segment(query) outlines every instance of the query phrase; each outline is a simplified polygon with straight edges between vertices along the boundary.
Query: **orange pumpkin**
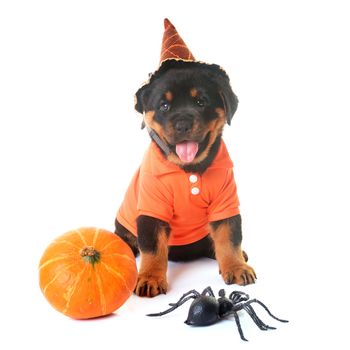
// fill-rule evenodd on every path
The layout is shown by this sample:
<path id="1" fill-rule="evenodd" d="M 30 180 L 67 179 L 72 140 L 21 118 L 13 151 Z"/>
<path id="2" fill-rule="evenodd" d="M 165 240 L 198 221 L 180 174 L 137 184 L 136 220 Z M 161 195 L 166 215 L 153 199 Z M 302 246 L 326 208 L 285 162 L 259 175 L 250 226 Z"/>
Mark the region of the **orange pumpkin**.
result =
<path id="1" fill-rule="evenodd" d="M 131 295 L 135 287 L 137 279 L 137 269 L 134 255 L 128 245 L 116 235 L 106 230 L 95 228 L 81 228 L 66 233 L 59 237 L 48 246 L 40 260 L 39 269 L 40 288 L 48 301 L 55 309 L 74 319 L 86 319 L 110 314 L 121 306 Z"/>

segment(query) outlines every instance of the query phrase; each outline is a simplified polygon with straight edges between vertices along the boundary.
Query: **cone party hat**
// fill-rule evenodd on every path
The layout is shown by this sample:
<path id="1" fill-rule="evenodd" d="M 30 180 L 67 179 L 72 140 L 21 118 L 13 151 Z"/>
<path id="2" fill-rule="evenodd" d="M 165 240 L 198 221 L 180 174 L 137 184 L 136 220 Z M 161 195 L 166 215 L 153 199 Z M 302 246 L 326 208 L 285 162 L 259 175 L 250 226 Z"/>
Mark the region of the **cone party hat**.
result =
<path id="1" fill-rule="evenodd" d="M 160 64 L 165 61 L 171 59 L 181 60 L 188 61 L 196 61 L 193 55 L 183 40 L 178 33 L 176 29 L 172 23 L 168 19 L 164 19 L 164 31 L 161 51 Z"/>
<path id="2" fill-rule="evenodd" d="M 205 67 L 214 73 L 223 76 L 225 79 L 229 79 L 225 71 L 219 66 L 215 64 L 211 64 L 196 60 L 192 53 L 183 40 L 172 23 L 166 18 L 164 21 L 164 32 L 162 42 L 160 60 L 159 65 L 157 70 L 150 74 L 148 79 L 140 88 L 136 93 L 135 98 L 135 109 L 142 114 L 142 104 L 139 104 L 141 94 L 151 83 L 166 71 L 172 68 Z"/>

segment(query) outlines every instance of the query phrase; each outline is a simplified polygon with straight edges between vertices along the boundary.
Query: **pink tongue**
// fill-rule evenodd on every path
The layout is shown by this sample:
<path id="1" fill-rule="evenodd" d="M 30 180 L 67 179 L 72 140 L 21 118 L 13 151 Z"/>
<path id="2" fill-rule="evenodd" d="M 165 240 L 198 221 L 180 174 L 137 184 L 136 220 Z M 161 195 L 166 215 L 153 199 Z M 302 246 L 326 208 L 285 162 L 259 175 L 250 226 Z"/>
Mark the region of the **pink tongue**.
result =
<path id="1" fill-rule="evenodd" d="M 186 163 L 192 162 L 196 155 L 198 151 L 198 144 L 197 142 L 189 141 L 184 141 L 184 142 L 177 144 L 176 145 L 176 153 L 180 159 L 182 161 Z"/>

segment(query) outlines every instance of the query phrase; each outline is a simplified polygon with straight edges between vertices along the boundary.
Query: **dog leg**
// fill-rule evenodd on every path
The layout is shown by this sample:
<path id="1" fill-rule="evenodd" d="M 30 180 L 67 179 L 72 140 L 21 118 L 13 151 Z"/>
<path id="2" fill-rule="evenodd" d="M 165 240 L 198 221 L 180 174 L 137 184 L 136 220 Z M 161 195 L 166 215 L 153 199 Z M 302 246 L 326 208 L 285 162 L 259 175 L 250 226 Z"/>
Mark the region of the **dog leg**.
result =
<path id="1" fill-rule="evenodd" d="M 135 257 L 139 254 L 139 252 L 137 240 L 136 236 L 134 235 L 130 232 L 122 225 L 121 225 L 117 219 L 115 219 L 115 234 L 119 236 L 124 242 L 128 244 L 128 245 L 131 249 Z"/>
<path id="2" fill-rule="evenodd" d="M 247 264 L 245 259 L 246 255 L 241 248 L 242 235 L 241 226 L 241 215 L 236 215 L 236 216 L 223 220 L 210 223 L 210 233 L 214 243 L 215 251 L 215 255 L 218 262 L 221 274 L 226 284 L 231 284 L 235 283 L 241 285 L 247 285 L 255 282 L 256 275 L 252 267 Z"/>
<path id="3" fill-rule="evenodd" d="M 168 286 L 166 277 L 168 257 L 168 239 L 170 232 L 170 228 L 167 223 L 158 219 L 143 215 L 138 217 L 137 221 L 138 235 L 138 241 L 141 258 L 141 262 L 135 293 L 140 296 L 153 297 L 159 294 L 165 294 Z"/>

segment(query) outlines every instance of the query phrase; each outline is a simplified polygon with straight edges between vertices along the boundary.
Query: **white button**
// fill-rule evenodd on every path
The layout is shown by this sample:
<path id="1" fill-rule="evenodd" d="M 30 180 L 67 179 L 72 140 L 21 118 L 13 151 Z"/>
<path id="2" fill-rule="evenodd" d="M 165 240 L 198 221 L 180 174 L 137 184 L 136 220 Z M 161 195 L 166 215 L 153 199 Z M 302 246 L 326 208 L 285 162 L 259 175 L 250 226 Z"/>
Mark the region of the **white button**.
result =
<path id="1" fill-rule="evenodd" d="M 200 192 L 199 188 L 198 187 L 194 187 L 191 189 L 191 193 L 194 195 L 198 195 Z"/>
<path id="2" fill-rule="evenodd" d="M 189 176 L 189 181 L 192 183 L 196 183 L 198 179 L 196 175 L 193 174 Z"/>

